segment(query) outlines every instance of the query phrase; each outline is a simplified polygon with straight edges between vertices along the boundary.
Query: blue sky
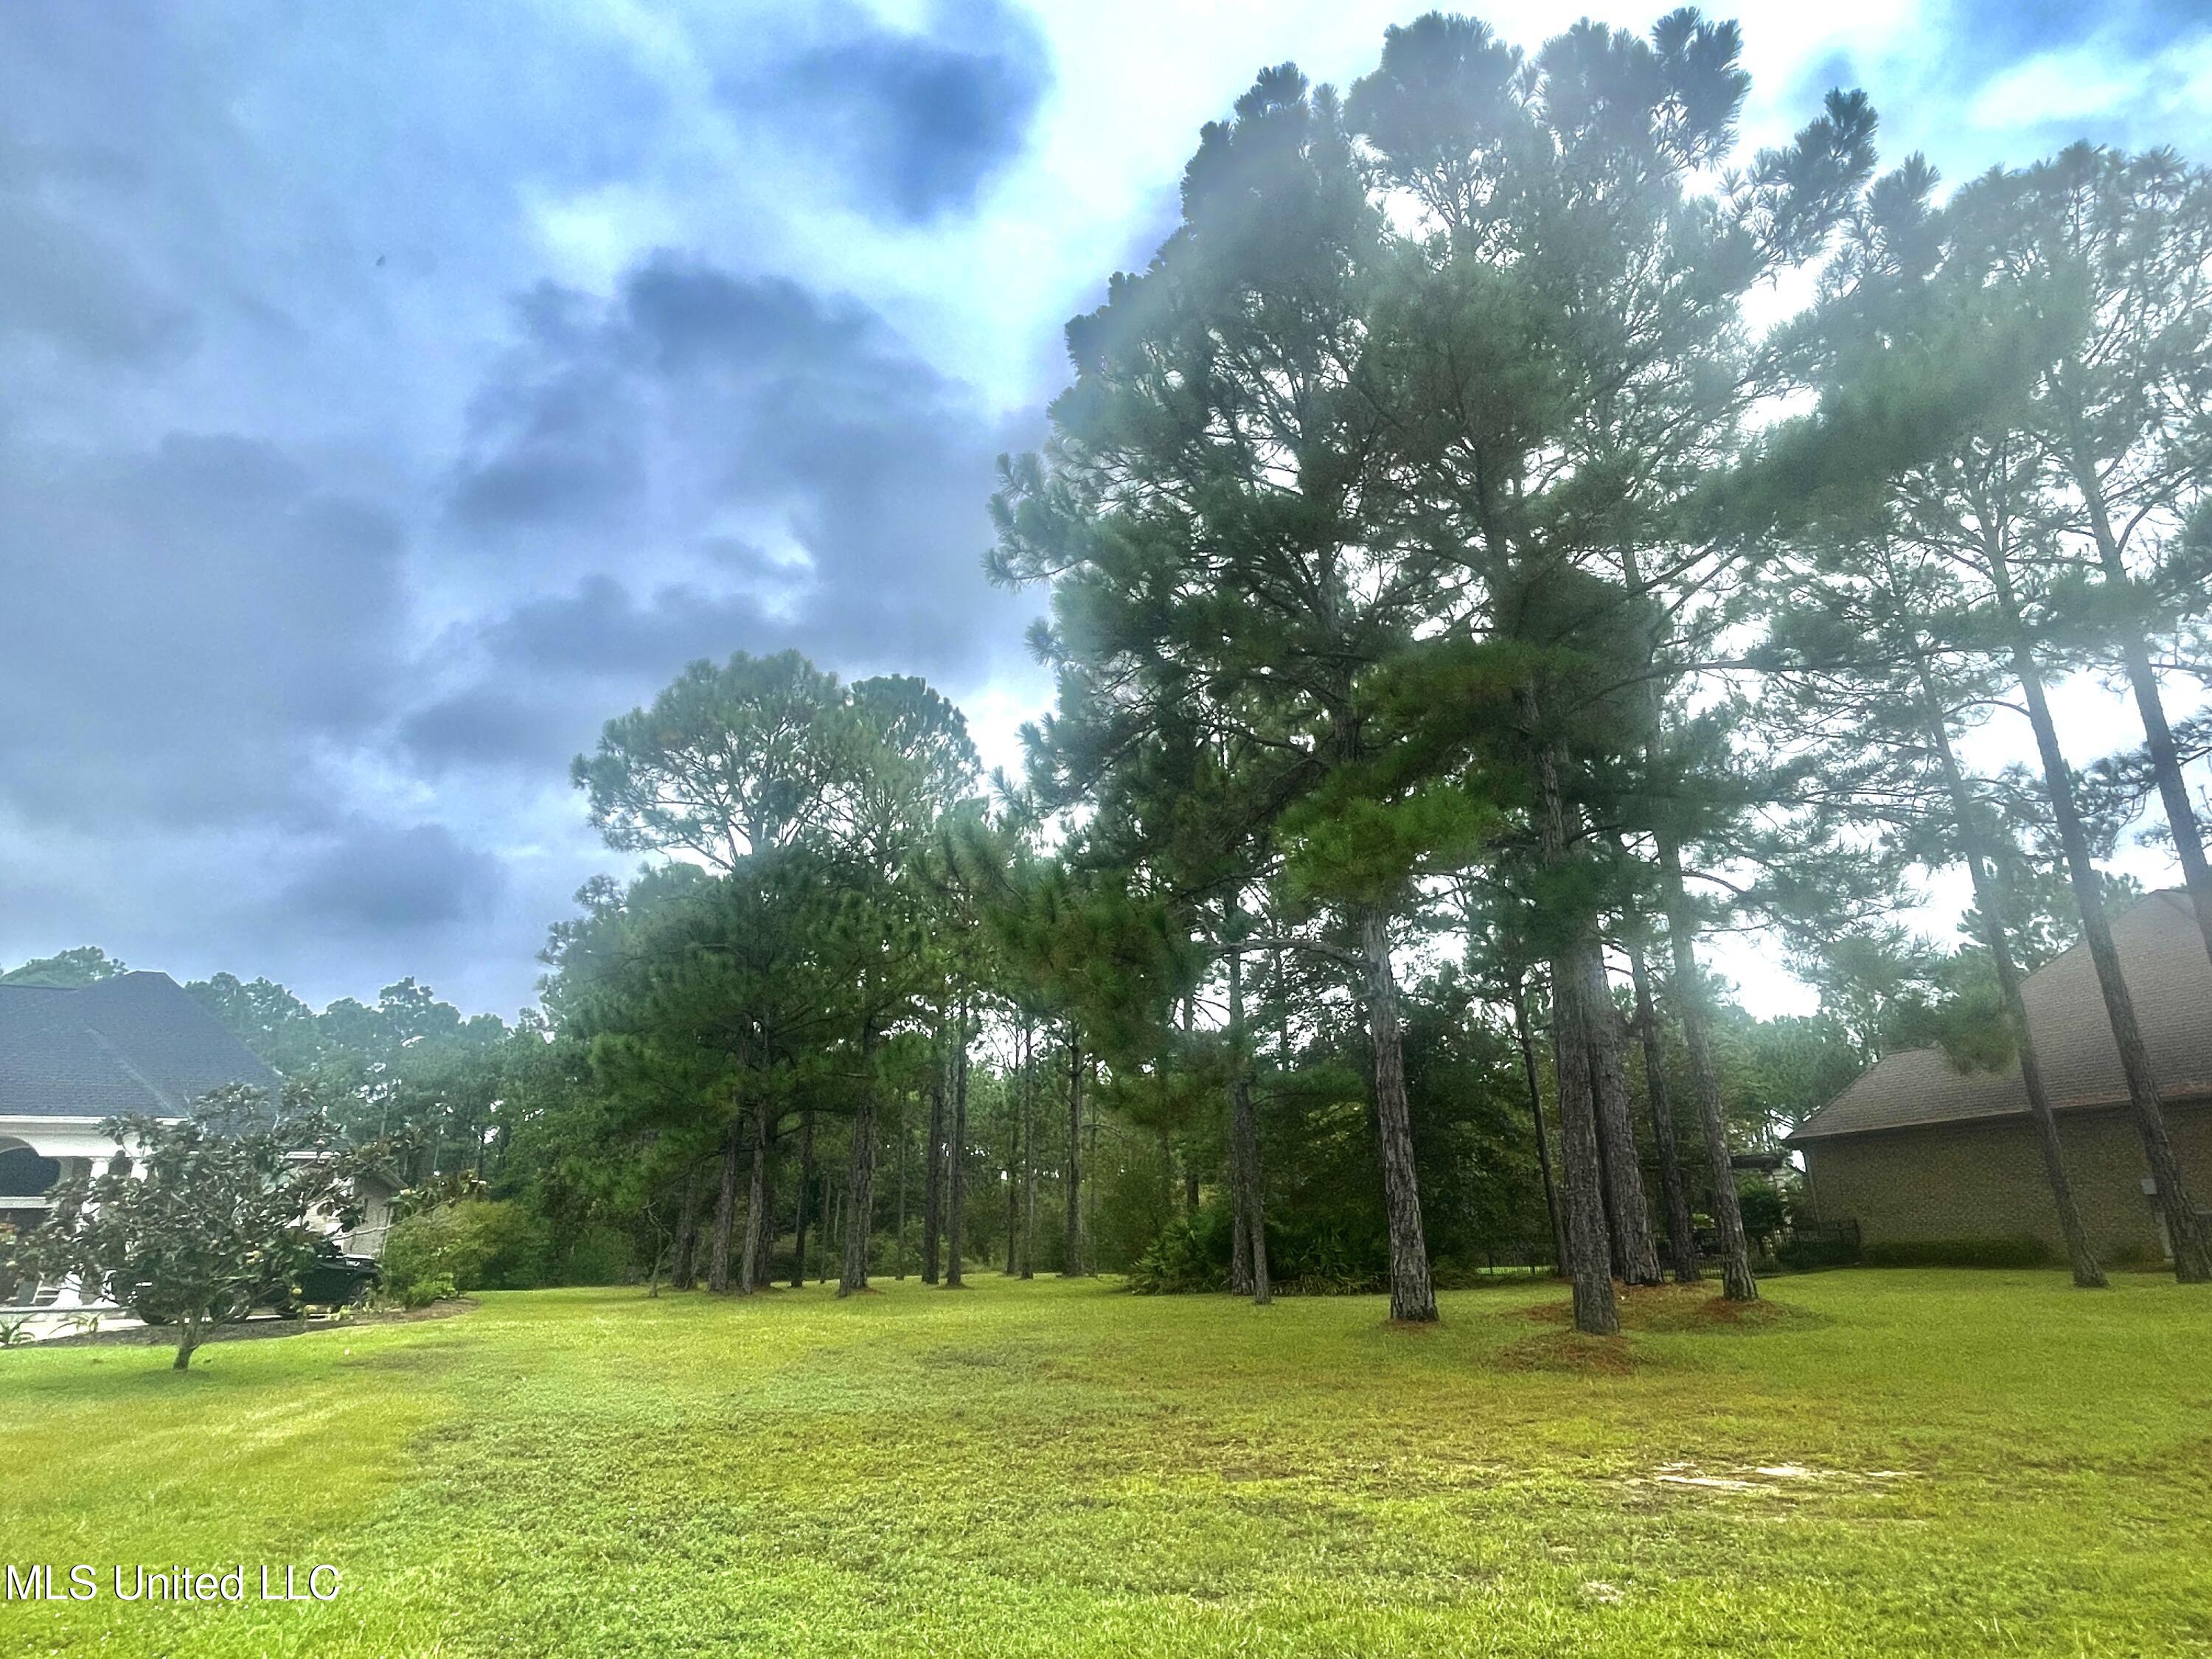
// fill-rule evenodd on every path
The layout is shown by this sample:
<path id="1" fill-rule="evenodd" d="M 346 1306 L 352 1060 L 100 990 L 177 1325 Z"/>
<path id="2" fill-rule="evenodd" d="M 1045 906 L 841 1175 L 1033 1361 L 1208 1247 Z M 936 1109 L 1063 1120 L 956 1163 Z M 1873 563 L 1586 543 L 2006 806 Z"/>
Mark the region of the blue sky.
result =
<path id="1" fill-rule="evenodd" d="M 583 878 L 623 862 L 597 847 L 565 778 L 567 758 L 693 657 L 797 646 L 841 672 L 919 672 L 962 702 L 996 762 L 1045 689 L 1019 642 L 1036 599 L 994 592 L 979 574 L 994 456 L 1034 444 L 1060 374 L 1059 325 L 1161 239 L 1195 131 L 1273 61 L 1348 82 L 1413 8 L 1347 3 L 647 5 L 11 4 L 0 17 L 0 963 L 88 941 L 180 975 L 269 973 L 318 1002 L 415 974 L 467 1006 L 509 1012 L 529 997 L 543 933 Z M 2083 137 L 2212 157 L 2212 12 L 2197 4 L 1864 4 L 1739 8 L 1753 82 L 1746 143 L 1778 142 L 1834 83 L 1863 85 L 1881 112 L 1885 160 L 1921 149 L 1953 179 Z M 1522 3 L 1481 14 L 1532 46 L 1584 9 Z M 2084 687 L 2069 702 L 2087 755 L 2102 746 L 2100 702 Z M 1657 10 L 1608 5 L 1592 15 L 1642 30 Z"/>

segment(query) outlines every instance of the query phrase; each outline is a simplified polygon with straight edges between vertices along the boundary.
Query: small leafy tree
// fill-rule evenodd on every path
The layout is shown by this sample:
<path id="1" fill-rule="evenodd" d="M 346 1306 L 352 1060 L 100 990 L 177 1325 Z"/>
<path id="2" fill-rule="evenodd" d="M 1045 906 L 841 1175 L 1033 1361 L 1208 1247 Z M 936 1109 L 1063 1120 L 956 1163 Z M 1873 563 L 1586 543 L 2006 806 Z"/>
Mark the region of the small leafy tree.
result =
<path id="1" fill-rule="evenodd" d="M 243 1319 L 256 1304 L 292 1301 L 325 1237 L 318 1212 L 345 1227 L 359 1218 L 344 1200 L 345 1181 L 362 1156 L 346 1148 L 306 1091 L 295 1084 L 277 1103 L 243 1085 L 214 1091 L 185 1119 L 171 1122 L 138 1115 L 109 1118 L 100 1130 L 132 1151 L 133 1170 L 63 1182 L 47 1220 L 17 1245 L 9 1267 L 40 1278 L 75 1277 L 153 1324 L 172 1324 L 179 1334 L 175 1368 L 184 1370 L 213 1328 Z"/>

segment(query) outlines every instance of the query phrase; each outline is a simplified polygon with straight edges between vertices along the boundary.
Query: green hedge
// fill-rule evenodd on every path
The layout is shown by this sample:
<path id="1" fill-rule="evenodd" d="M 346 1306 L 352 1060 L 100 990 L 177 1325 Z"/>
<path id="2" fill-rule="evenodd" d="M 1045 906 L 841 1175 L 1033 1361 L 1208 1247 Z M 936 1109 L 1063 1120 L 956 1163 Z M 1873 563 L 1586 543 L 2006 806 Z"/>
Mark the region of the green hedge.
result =
<path id="1" fill-rule="evenodd" d="M 1872 1267 L 2030 1267 L 2047 1265 L 2052 1258 L 2048 1245 L 2039 1237 L 2026 1237 L 1894 1242 L 1864 1245 L 1860 1255 L 1863 1264 Z"/>

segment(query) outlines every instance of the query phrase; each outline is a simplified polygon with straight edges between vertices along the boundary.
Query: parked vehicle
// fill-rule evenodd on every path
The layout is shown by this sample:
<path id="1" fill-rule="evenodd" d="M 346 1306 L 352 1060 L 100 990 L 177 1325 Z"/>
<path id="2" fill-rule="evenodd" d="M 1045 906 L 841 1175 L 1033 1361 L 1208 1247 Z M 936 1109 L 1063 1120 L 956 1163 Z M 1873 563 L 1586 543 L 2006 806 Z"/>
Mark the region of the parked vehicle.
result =
<path id="1" fill-rule="evenodd" d="M 380 1280 L 380 1267 L 374 1257 L 345 1254 L 333 1243 L 326 1243 L 317 1261 L 301 1276 L 297 1296 L 264 1304 L 281 1317 L 299 1318 L 313 1308 L 333 1308 L 361 1304 Z M 111 1278 L 107 1286 L 108 1299 L 146 1324 L 159 1326 L 172 1322 L 168 1314 L 147 1310 L 142 1304 L 150 1285 L 120 1272 Z M 235 1320 L 247 1317 L 255 1309 L 244 1307 L 232 1316 Z"/>

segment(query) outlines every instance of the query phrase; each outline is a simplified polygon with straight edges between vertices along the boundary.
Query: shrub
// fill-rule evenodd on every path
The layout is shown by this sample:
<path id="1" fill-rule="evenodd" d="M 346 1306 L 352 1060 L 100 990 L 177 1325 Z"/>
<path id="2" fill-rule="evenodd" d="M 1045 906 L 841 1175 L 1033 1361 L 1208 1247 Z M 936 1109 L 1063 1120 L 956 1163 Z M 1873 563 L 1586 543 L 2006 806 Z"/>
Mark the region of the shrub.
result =
<path id="1" fill-rule="evenodd" d="M 1892 1242 L 1865 1245 L 1860 1255 L 1864 1265 L 1877 1267 L 2033 1267 L 2048 1264 L 2052 1258 L 2048 1245 L 2038 1237 L 2026 1237 Z"/>
<path id="2" fill-rule="evenodd" d="M 550 1249 L 550 1232 L 543 1218 L 507 1201 L 469 1200 L 440 1205 L 396 1223 L 386 1236 L 382 1263 L 385 1295 L 405 1307 L 420 1307 L 440 1298 L 480 1288 L 528 1288 L 541 1283 Z"/>
<path id="3" fill-rule="evenodd" d="M 1746 1176 L 1738 1180 L 1739 1206 L 1746 1234 L 1753 1241 L 1764 1241 L 1782 1231 L 1790 1224 L 1783 1196 L 1773 1182 L 1761 1177 Z"/>
<path id="4" fill-rule="evenodd" d="M 1226 1206 L 1217 1204 L 1200 1208 L 1195 1214 L 1170 1222 L 1130 1268 L 1129 1288 L 1141 1294 L 1184 1293 L 1226 1290 L 1230 1282 L 1230 1261 L 1233 1240 L 1233 1221 Z"/>
<path id="5" fill-rule="evenodd" d="M 1271 1224 L 1267 1228 L 1271 1285 L 1281 1294 L 1361 1294 L 1388 1288 L 1387 1240 L 1382 1233 L 1327 1222 Z M 1130 1289 L 1146 1294 L 1221 1291 L 1230 1288 L 1235 1221 L 1227 1205 L 1216 1202 L 1166 1225 L 1129 1270 Z"/>
<path id="6" fill-rule="evenodd" d="M 1389 1289 L 1387 1235 L 1373 1230 L 1324 1224 L 1302 1225 L 1291 1223 L 1267 1228 L 1270 1274 L 1274 1288 L 1286 1294 L 1334 1295 L 1374 1293 Z"/>
<path id="7" fill-rule="evenodd" d="M 1778 1245 L 1773 1253 L 1781 1266 L 1797 1272 L 1853 1265 L 1862 1259 L 1861 1231 L 1854 1222 L 1826 1227 L 1809 1226 L 1799 1229 Z"/>

